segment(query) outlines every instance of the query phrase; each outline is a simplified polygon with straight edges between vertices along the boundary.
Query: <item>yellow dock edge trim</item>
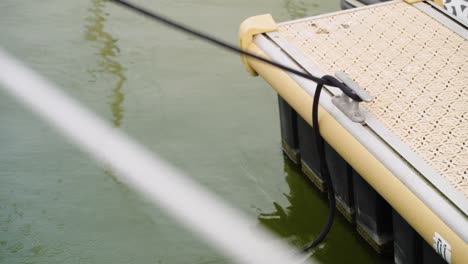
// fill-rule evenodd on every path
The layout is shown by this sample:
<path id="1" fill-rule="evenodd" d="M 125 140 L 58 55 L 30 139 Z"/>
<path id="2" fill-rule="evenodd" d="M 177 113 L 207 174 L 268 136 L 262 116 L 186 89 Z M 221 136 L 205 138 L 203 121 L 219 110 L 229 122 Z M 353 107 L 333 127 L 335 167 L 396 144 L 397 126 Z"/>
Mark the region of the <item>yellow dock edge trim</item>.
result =
<path id="1" fill-rule="evenodd" d="M 422 2 L 425 0 L 405 0 L 403 1 L 410 4 L 419 3 L 417 2 Z"/>
<path id="2" fill-rule="evenodd" d="M 263 14 L 265 15 L 260 15 L 248 18 L 243 21 L 240 26 L 239 35 L 239 48 L 244 51 L 252 44 L 254 35 L 275 31 L 278 29 L 277 25 L 270 14 Z M 251 75 L 256 76 L 257 74 L 253 68 L 249 64 L 245 55 L 241 55 L 242 64 L 243 63 L 247 70 Z"/>
<path id="3" fill-rule="evenodd" d="M 441 7 L 445 7 L 444 6 L 443 0 L 433 0 L 435 3 Z"/>
<path id="4" fill-rule="evenodd" d="M 413 193 L 395 176 L 326 111 L 320 106 L 318 115 L 321 133 L 326 141 L 392 206 L 423 238 L 426 242 L 433 246 L 434 244 L 433 238 L 436 232 L 442 236 L 451 246 L 451 263 L 465 263 L 468 258 L 468 245 L 452 230 L 424 203 Z M 311 125 L 312 97 L 295 82 L 291 77 L 281 70 L 253 59 L 247 59 L 249 65 L 273 87 L 278 93 L 282 97 Z M 250 44 L 248 51 L 269 58 L 266 54 L 254 44 Z"/>
<path id="5" fill-rule="evenodd" d="M 407 3 L 412 4 L 425 1 L 426 0 L 403 0 Z M 444 4 L 442 0 L 431 0 L 434 2 L 438 5 L 442 7 L 444 6 Z"/>

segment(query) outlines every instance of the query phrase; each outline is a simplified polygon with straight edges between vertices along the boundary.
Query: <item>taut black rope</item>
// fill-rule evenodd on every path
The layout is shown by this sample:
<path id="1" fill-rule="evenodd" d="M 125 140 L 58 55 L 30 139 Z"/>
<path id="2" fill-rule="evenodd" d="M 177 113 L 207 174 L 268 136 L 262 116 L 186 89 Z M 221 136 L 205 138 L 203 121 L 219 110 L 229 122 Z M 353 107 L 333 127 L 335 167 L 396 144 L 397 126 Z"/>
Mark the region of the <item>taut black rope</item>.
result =
<path id="1" fill-rule="evenodd" d="M 316 83 L 338 88 L 344 92 L 349 97 L 357 101 L 362 101 L 359 96 L 354 93 L 350 88 L 332 76 L 327 79 L 322 78 L 290 68 L 290 67 L 277 63 L 253 54 L 236 47 L 223 41 L 177 22 L 151 11 L 145 9 L 123 0 L 109 0 L 109 1 L 116 3 L 132 10 L 138 13 L 181 31 L 192 35 L 216 45 L 236 53 L 244 55 L 266 63 L 309 80 L 316 82 Z"/>
<path id="2" fill-rule="evenodd" d="M 329 212 L 326 223 L 317 238 L 308 245 L 304 247 L 303 252 L 304 252 L 316 246 L 325 239 L 332 226 L 336 208 L 336 204 L 333 186 L 325 158 L 324 143 L 319 131 L 318 112 L 319 100 L 322 88 L 325 85 L 339 88 L 345 94 L 352 99 L 361 103 L 362 99 L 356 94 L 346 85 L 331 75 L 326 75 L 321 78 L 313 75 L 296 70 L 281 64 L 261 57 L 240 49 L 216 38 L 186 26 L 160 15 L 123 0 L 110 0 L 110 1 L 125 7 L 145 16 L 158 21 L 166 25 L 199 38 L 236 53 L 253 58 L 281 69 L 285 71 L 315 82 L 317 85 L 313 101 L 312 112 L 312 118 L 314 133 L 320 161 L 320 172 L 324 179 L 327 187 L 329 198 Z"/>

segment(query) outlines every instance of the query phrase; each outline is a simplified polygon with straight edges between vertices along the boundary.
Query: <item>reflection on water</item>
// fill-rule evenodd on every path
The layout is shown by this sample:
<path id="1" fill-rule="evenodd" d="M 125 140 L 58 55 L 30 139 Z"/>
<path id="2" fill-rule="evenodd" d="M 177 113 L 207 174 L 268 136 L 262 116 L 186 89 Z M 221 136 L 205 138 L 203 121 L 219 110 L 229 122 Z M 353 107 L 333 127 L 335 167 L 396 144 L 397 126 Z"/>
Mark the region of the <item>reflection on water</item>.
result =
<path id="1" fill-rule="evenodd" d="M 99 44 L 98 51 L 99 59 L 98 63 L 99 69 L 94 72 L 101 73 L 108 73 L 118 78 L 113 92 L 111 107 L 113 118 L 113 123 L 115 127 L 119 127 L 121 124 L 123 116 L 122 104 L 124 100 L 124 95 L 122 92 L 122 87 L 126 80 L 125 76 L 123 74 L 123 68 L 121 64 L 114 59 L 117 58 L 120 51 L 117 45 L 117 39 L 113 38 L 112 35 L 104 30 L 104 24 L 107 15 L 104 10 L 106 0 L 91 0 L 93 7 L 89 8 L 90 16 L 86 19 L 89 23 L 86 27 L 85 38 L 91 42 L 95 42 Z"/>
<path id="2" fill-rule="evenodd" d="M 311 241 L 314 236 L 317 235 L 325 220 L 323 216 L 323 211 L 326 210 L 324 199 L 316 190 L 310 190 L 314 188 L 308 180 L 301 174 L 299 169 L 286 158 L 284 160 L 284 167 L 285 179 L 290 189 L 289 194 L 283 193 L 290 205 L 282 206 L 276 202 L 272 202 L 275 208 L 275 212 L 265 213 L 260 213 L 258 220 L 265 226 L 288 240 L 295 245 L 302 246 Z"/>
<path id="3" fill-rule="evenodd" d="M 284 0 L 284 6 L 291 18 L 292 19 L 294 19 L 303 18 L 307 16 L 308 10 L 306 6 L 318 7 L 318 3 L 310 3 L 313 2 L 309 0 L 306 5 L 304 1 L 305 0 Z"/>
<path id="4" fill-rule="evenodd" d="M 113 122 L 114 127 L 120 127 L 123 117 L 123 113 L 122 104 L 125 98 L 121 90 L 126 80 L 125 76 L 123 74 L 123 68 L 121 64 L 114 59 L 118 57 L 120 50 L 117 45 L 117 40 L 109 33 L 104 30 L 104 24 L 107 15 L 104 11 L 106 0 L 91 0 L 93 6 L 87 10 L 91 13 L 86 19 L 89 23 L 86 25 L 85 38 L 89 41 L 94 42 L 98 44 L 97 49 L 99 55 L 97 65 L 98 63 L 99 68 L 91 72 L 94 78 L 97 78 L 96 73 L 107 73 L 118 78 L 114 88 L 111 103 L 111 110 L 113 117 L 112 124 Z M 114 175 L 112 168 L 108 167 L 104 172 L 113 180 L 118 183 L 117 179 Z"/>

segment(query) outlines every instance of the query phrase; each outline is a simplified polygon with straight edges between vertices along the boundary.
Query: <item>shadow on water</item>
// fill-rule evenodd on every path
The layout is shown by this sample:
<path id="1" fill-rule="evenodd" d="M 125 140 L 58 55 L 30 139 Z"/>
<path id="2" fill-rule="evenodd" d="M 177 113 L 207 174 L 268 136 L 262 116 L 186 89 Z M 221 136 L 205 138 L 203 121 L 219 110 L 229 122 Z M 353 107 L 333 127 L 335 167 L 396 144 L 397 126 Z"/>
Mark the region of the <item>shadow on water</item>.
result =
<path id="1" fill-rule="evenodd" d="M 283 194 L 290 203 L 286 206 L 282 206 L 276 202 L 272 202 L 275 208 L 275 212 L 265 213 L 260 213 L 258 219 L 262 224 L 276 233 L 285 238 L 291 243 L 300 247 L 311 241 L 319 232 L 325 220 L 327 209 L 326 204 L 326 199 L 316 191 L 308 179 L 303 176 L 298 168 L 287 159 L 285 157 L 284 162 L 284 170 L 285 178 L 290 190 L 288 194 Z"/>
<path id="2" fill-rule="evenodd" d="M 123 118 L 123 113 L 122 104 L 125 98 L 122 92 L 122 87 L 126 80 L 125 76 L 123 74 L 123 68 L 121 64 L 115 60 L 117 58 L 120 51 L 117 45 L 117 40 L 109 33 L 104 30 L 104 25 L 107 15 L 104 10 L 106 0 L 91 0 L 93 6 L 89 8 L 90 16 L 86 19 L 89 23 L 86 27 L 85 38 L 89 41 L 94 42 L 98 44 L 98 51 L 99 59 L 98 64 L 99 68 L 94 72 L 101 73 L 108 73 L 116 77 L 117 77 L 117 82 L 113 90 L 111 109 L 113 116 L 113 124 L 116 128 L 120 126 Z"/>
<path id="3" fill-rule="evenodd" d="M 292 19 L 294 19 L 303 18 L 307 16 L 308 12 L 307 6 L 318 7 L 319 5 L 315 3 L 311 3 L 305 4 L 304 0 L 284 0 L 284 6 L 291 18 Z"/>
<path id="4" fill-rule="evenodd" d="M 260 212 L 257 218 L 260 223 L 264 226 L 280 236 L 296 247 L 301 248 L 312 241 L 319 233 L 325 223 L 329 209 L 327 199 L 325 194 L 319 192 L 311 182 L 301 171 L 299 167 L 294 164 L 288 159 L 284 157 L 284 170 L 285 180 L 289 187 L 289 193 L 283 193 L 287 200 L 287 205 L 282 205 L 277 202 L 273 202 L 274 211 L 270 212 Z M 370 246 L 362 239 L 356 231 L 353 225 L 347 222 L 343 216 L 337 213 L 333 227 L 325 241 L 318 246 L 318 250 L 311 251 L 315 259 L 328 263 L 350 263 L 348 258 L 351 254 L 355 257 L 353 263 L 382 263 L 386 264 L 393 263 L 393 255 L 389 255 L 381 256 L 374 252 Z M 328 251 L 339 251 L 344 254 L 333 254 Z"/>

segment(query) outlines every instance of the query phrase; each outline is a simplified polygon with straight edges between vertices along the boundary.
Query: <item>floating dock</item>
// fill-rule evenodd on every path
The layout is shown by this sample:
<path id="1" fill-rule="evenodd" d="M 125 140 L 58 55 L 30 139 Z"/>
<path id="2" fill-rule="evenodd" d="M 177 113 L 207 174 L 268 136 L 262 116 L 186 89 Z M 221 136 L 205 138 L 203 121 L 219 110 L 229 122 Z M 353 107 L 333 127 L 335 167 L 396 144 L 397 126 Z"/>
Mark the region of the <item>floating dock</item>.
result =
<path id="1" fill-rule="evenodd" d="M 393 252 L 396 263 L 468 263 L 468 90 L 468 31 L 466 26 L 433 3 L 425 1 L 393 1 L 344 11 L 276 24 L 270 14 L 253 17 L 243 22 L 240 29 L 240 48 L 298 70 L 320 76 L 342 71 L 373 97 L 373 101 L 357 103 L 343 95 L 338 89 L 325 87 L 320 100 L 319 114 L 320 134 L 325 139 L 327 160 L 336 191 L 337 208 L 350 222 L 355 223 L 358 231 L 369 244 L 379 252 Z M 322 192 L 328 188 L 320 176 L 311 118 L 312 102 L 316 84 L 305 79 L 247 57 L 241 59 L 250 73 L 264 78 L 278 93 L 283 149 L 286 155 L 300 167 Z"/>

